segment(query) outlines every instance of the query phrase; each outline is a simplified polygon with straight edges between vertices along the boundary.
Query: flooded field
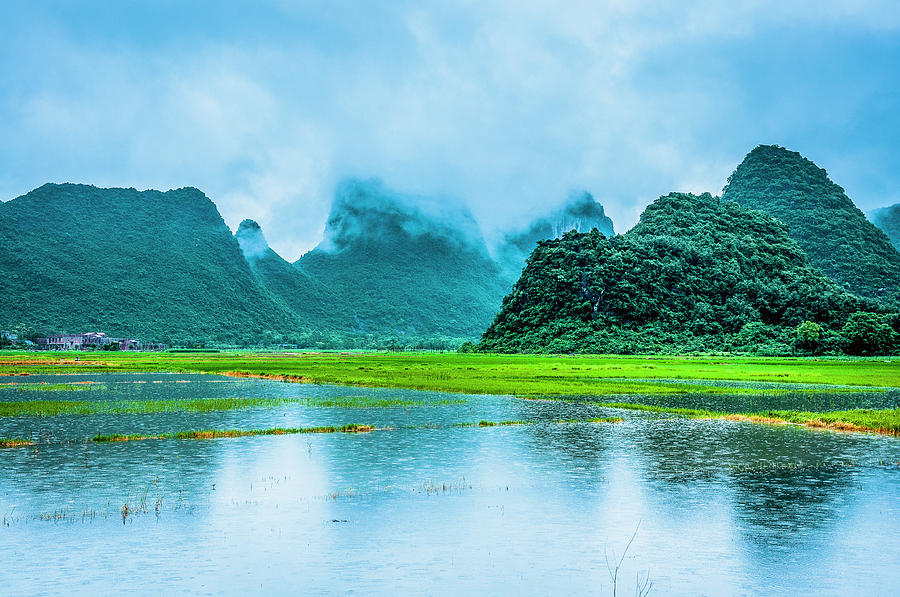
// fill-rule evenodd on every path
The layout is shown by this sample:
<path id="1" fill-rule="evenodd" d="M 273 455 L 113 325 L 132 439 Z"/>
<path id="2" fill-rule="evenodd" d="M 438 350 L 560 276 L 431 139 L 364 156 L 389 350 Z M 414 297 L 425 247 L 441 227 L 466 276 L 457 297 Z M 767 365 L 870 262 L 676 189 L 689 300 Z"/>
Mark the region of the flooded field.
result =
<path id="1" fill-rule="evenodd" d="M 541 401 L 504 397 L 288 383 L 188 374 L 108 374 L 4 377 L 0 386 L 0 404 L 74 400 L 91 405 L 94 414 L 0 416 L 0 438 L 23 438 L 33 445 L 0 450 L 0 583 L 4 594 L 170 593 L 437 594 L 632 594 L 648 589 L 651 594 L 892 594 L 900 578 L 900 439 L 881 435 L 811 430 L 804 427 L 693 419 L 599 407 L 587 400 Z M 896 391 L 871 394 L 844 392 L 692 397 L 699 409 L 752 401 L 752 408 L 836 409 L 851 406 L 898 407 L 900 396 Z M 155 435 L 193 429 L 253 429 L 340 426 L 352 423 L 375 427 L 368 433 L 303 434 L 196 440 L 165 439 L 106 443 L 90 441 L 99 434 Z M 217 400 L 198 411 L 102 412 L 97 403 L 173 402 L 183 404 Z M 633 397 L 633 402 L 659 403 L 673 398 Z M 478 426 L 481 421 L 521 423 L 507 426 Z M 585 421 L 620 416 L 620 423 Z M 234 399 L 247 400 L 248 408 L 235 408 Z"/>

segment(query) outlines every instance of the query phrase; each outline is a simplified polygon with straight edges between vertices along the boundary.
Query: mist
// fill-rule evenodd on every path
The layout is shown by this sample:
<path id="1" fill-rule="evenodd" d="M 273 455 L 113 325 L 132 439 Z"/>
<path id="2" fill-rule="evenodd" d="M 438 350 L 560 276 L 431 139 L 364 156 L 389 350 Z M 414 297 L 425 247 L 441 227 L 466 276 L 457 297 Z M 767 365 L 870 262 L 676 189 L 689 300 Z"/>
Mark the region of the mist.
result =
<path id="1" fill-rule="evenodd" d="M 333 202 L 346 178 L 379 179 L 424 211 L 434 203 L 463 206 L 490 244 L 562 204 L 573 189 L 586 189 L 602 204 L 620 233 L 631 227 L 646 204 L 669 191 L 718 192 L 743 156 L 759 143 L 776 143 L 799 151 L 825 168 L 864 211 L 900 202 L 899 98 L 894 91 L 895 65 L 900 63 L 900 13 L 891 1 L 822 3 L 759 1 L 736 7 L 710 1 L 674 6 L 664 2 L 576 2 L 562 10 L 553 2 L 397 2 L 387 7 L 362 3 L 155 3 L 140 7 L 115 3 L 11 3 L 0 26 L 0 79 L 6 91 L 0 101 L 0 199 L 9 200 L 47 182 L 81 182 L 104 186 L 168 189 L 194 185 L 211 197 L 233 231 L 247 217 L 259 222 L 274 250 L 291 262 L 322 240 Z"/>

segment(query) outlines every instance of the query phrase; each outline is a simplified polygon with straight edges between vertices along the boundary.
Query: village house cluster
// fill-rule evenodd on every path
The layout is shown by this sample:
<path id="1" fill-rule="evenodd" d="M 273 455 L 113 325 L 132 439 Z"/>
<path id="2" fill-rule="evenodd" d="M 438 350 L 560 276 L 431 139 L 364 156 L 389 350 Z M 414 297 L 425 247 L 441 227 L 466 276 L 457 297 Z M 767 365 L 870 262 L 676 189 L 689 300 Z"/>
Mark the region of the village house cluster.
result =
<path id="1" fill-rule="evenodd" d="M 166 348 L 164 344 L 158 343 L 142 342 L 136 339 L 110 337 L 101 332 L 90 332 L 78 334 L 55 335 L 35 339 L 34 343 L 36 348 L 40 350 L 108 350 L 116 346 L 119 350 L 134 351 L 160 351 Z"/>

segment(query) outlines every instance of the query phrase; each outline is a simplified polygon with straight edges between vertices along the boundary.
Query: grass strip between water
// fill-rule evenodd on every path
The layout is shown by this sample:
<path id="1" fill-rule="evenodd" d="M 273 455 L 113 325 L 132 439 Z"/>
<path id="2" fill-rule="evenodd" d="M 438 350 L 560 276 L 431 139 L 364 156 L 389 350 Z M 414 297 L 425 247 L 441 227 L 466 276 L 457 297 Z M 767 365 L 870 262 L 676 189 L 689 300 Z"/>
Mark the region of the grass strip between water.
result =
<path id="1" fill-rule="evenodd" d="M 719 419 L 774 424 L 796 424 L 814 428 L 819 428 L 843 431 L 857 431 L 872 432 L 896 436 L 900 435 L 900 409 L 855 409 L 836 411 L 819 412 L 780 410 L 770 410 L 755 412 L 727 412 L 702 409 L 679 408 L 620 402 L 592 402 L 593 406 L 659 413 L 672 414 L 695 419 Z"/>
<path id="2" fill-rule="evenodd" d="M 253 436 L 278 435 L 288 435 L 310 433 L 363 433 L 372 431 L 376 428 L 370 425 L 349 424 L 338 427 L 334 426 L 325 426 L 298 428 L 287 428 L 279 427 L 263 429 L 239 430 L 234 429 L 216 430 L 191 430 L 151 435 L 133 434 L 128 435 L 120 434 L 103 435 L 99 434 L 91 438 L 91 441 L 101 443 L 135 441 L 155 439 L 204 439 L 231 438 Z"/>
<path id="3" fill-rule="evenodd" d="M 21 447 L 33 445 L 31 441 L 19 438 L 0 438 L 0 449 Z"/>
<path id="4" fill-rule="evenodd" d="M 269 399 L 261 398 L 214 398 L 181 400 L 75 401 L 50 401 L 46 400 L 7 402 L 0 402 L 0 417 L 117 414 L 192 413 L 234 410 L 254 408 L 274 408 L 294 405 L 325 408 L 376 408 L 442 406 L 467 403 L 465 399 L 449 399 L 429 401 L 353 396 L 349 397 L 292 399 L 288 398 Z"/>
<path id="5" fill-rule="evenodd" d="M 212 430 L 190 430 L 156 434 L 99 434 L 91 438 L 92 442 L 107 443 L 164 439 L 207 439 L 232 438 L 254 436 L 308 434 L 350 433 L 366 433 L 374 431 L 387 431 L 395 429 L 391 427 L 379 428 L 373 425 L 363 424 L 349 424 L 341 426 L 326 426 L 287 428 L 283 427 L 243 430 L 234 429 Z M 451 427 L 477 428 L 536 425 L 541 422 L 527 420 L 517 421 L 490 421 L 482 420 L 478 422 L 456 424 Z M 558 424 L 589 423 L 617 423 L 623 420 L 618 417 L 606 417 L 602 418 L 558 420 L 548 422 Z M 432 428 L 426 425 L 421 428 Z"/>
<path id="6" fill-rule="evenodd" d="M 55 384 L 43 383 L 7 384 L 3 384 L 7 387 L 11 387 L 18 390 L 33 392 L 60 392 L 98 390 L 103 388 L 102 384 L 97 384 L 94 382 L 83 382 L 79 383 L 59 383 Z"/>

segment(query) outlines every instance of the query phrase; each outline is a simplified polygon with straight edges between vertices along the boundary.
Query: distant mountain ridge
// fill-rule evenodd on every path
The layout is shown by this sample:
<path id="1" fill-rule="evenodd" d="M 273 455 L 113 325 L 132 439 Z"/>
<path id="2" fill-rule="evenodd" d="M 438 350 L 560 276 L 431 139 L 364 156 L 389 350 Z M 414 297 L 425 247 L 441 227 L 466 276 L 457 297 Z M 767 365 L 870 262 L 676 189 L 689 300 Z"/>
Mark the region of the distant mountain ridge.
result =
<path id="1" fill-rule="evenodd" d="M 612 352 L 728 349 L 751 346 L 785 346 L 795 321 L 806 316 L 833 335 L 852 310 L 870 311 L 869 323 L 888 339 L 900 318 L 886 313 L 897 308 L 900 291 L 900 255 L 883 231 L 870 223 L 825 172 L 799 154 L 777 146 L 759 146 L 735 169 L 721 199 L 673 193 L 649 205 L 637 227 L 618 237 L 602 206 L 585 191 L 504 236 L 491 255 L 476 221 L 463 203 L 444 197 L 423 197 L 396 192 L 377 180 L 346 179 L 337 187 L 322 242 L 291 265 L 270 248 L 258 223 L 244 219 L 233 236 L 211 200 L 194 187 L 164 192 L 98 188 L 90 185 L 48 184 L 0 206 L 0 330 L 53 333 L 97 331 L 172 344 L 201 343 L 249 345 L 288 344 L 324 348 L 452 347 L 482 337 L 481 348 L 501 350 L 599 350 Z M 886 232 L 896 231 L 898 205 L 871 214 Z"/>
<path id="2" fill-rule="evenodd" d="M 475 220 L 462 204 L 445 198 L 418 197 L 395 192 L 376 180 L 348 179 L 338 186 L 322 243 L 292 265 L 270 248 L 260 227 L 254 220 L 244 220 L 232 236 L 212 201 L 195 188 L 164 192 L 98 188 L 89 185 L 49 184 L 0 205 L 0 280 L 0 287 L 6 300 L 0 309 L 0 329 L 36 330 L 45 333 L 95 330 L 176 344 L 193 342 L 243 345 L 287 343 L 315 347 L 457 346 L 461 341 L 477 339 L 493 317 L 510 283 L 491 256 Z"/>
<path id="3" fill-rule="evenodd" d="M 288 332 L 298 326 L 294 314 L 278 304 L 257 282 L 230 231 L 211 200 L 194 187 L 163 192 L 100 188 L 74 184 L 47 184 L 23 196 L 0 204 L 0 296 L 4 296 L 0 317 L 0 329 L 32 328 L 46 333 L 100 330 L 116 336 L 131 336 L 170 343 L 188 342 L 199 338 L 215 342 L 237 342 L 244 338 L 261 337 L 266 331 Z"/>
<path id="4" fill-rule="evenodd" d="M 841 187 L 830 180 L 826 172 L 798 153 L 773 145 L 760 145 L 749 153 L 730 177 L 722 195 L 723 199 L 733 201 L 745 207 L 764 211 L 787 224 L 790 235 L 808 255 L 810 264 L 820 269 L 832 279 L 860 295 L 879 299 L 895 305 L 900 304 L 900 253 L 891 243 L 885 233 L 867 220 Z"/>

